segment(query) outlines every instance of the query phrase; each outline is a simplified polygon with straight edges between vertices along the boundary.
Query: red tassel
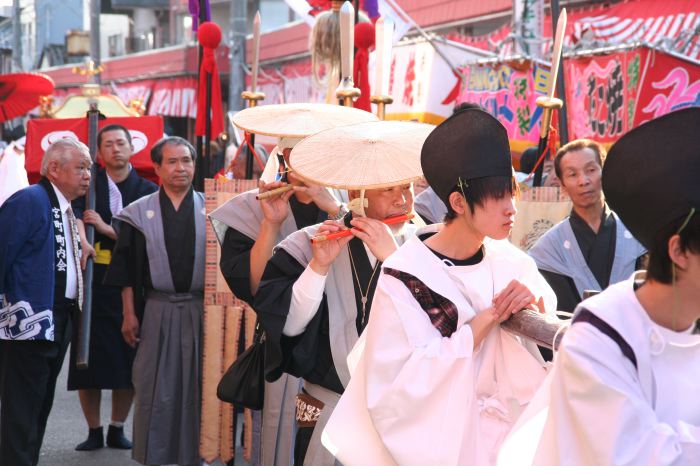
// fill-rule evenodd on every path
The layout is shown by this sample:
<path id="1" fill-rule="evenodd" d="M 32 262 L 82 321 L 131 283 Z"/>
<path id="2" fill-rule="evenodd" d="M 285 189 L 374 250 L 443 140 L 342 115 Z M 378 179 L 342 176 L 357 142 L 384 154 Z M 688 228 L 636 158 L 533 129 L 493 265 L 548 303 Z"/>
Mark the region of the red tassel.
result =
<path id="1" fill-rule="evenodd" d="M 208 22 L 202 24 L 199 29 L 198 36 L 200 43 L 203 47 L 203 55 L 200 67 L 200 71 L 198 91 L 198 99 L 197 103 L 198 107 L 195 129 L 196 136 L 206 136 L 211 139 L 217 138 L 224 131 L 223 120 L 223 113 L 219 73 L 214 52 L 221 39 L 221 29 L 214 23 Z M 210 107 L 207 109 L 206 94 L 206 89 L 207 73 L 211 74 L 211 98 Z M 207 111 L 211 111 L 211 134 L 206 135 L 206 117 Z"/>
<path id="2" fill-rule="evenodd" d="M 369 50 L 374 44 L 374 27 L 372 23 L 359 23 L 355 25 L 354 38 L 354 44 L 357 49 L 354 59 L 353 74 L 353 80 L 356 87 L 360 90 L 361 94 L 357 101 L 354 102 L 354 107 L 371 112 L 371 108 L 370 97 L 371 93 L 368 72 Z"/>

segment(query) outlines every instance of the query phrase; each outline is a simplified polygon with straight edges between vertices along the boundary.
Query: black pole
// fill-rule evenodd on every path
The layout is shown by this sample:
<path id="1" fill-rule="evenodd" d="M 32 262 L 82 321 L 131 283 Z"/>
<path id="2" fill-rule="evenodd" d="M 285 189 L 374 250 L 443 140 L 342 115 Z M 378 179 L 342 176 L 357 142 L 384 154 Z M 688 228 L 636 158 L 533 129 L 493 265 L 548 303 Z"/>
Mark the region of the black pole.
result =
<path id="1" fill-rule="evenodd" d="M 565 91 L 564 60 L 563 55 L 559 62 L 559 68 L 557 76 L 556 89 L 556 93 L 558 97 L 564 103 L 563 108 L 559 110 L 559 140 L 562 145 L 568 143 L 568 124 L 566 98 Z M 551 5 L 550 10 L 552 17 L 552 37 L 554 38 L 556 34 L 557 25 L 560 13 L 559 0 L 551 0 Z"/>
<path id="2" fill-rule="evenodd" d="M 253 179 L 253 164 L 255 163 L 253 151 L 248 147 L 246 147 L 246 152 L 247 156 L 246 161 L 246 173 L 245 175 L 246 179 Z M 250 140 L 250 146 L 254 148 L 255 140 L 255 134 L 251 132 L 249 136 Z M 242 143 L 245 144 L 245 138 Z"/>
<path id="3" fill-rule="evenodd" d="M 78 369 L 87 369 L 89 364 L 90 343 L 91 331 L 92 297 L 93 269 L 93 259 L 88 256 L 83 283 L 83 306 L 80 321 L 76 365 Z M 89 210 L 94 210 L 96 202 L 96 190 L 95 186 L 97 170 L 96 158 L 97 150 L 97 140 L 99 113 L 96 103 L 91 103 L 87 116 L 88 120 L 88 145 L 92 160 L 90 184 L 87 195 L 86 203 Z M 90 245 L 94 245 L 94 226 L 86 223 L 85 228 L 87 241 Z"/>
<path id="4" fill-rule="evenodd" d="M 542 162 L 538 164 L 537 168 L 536 168 L 533 180 L 533 187 L 538 187 L 542 185 L 543 169 L 545 161 L 546 160 L 542 160 Z M 539 140 L 537 152 L 537 161 L 539 158 L 546 149 L 548 145 L 548 137 L 540 138 Z M 551 110 L 543 109 L 545 113 L 546 112 Z"/>
<path id="5" fill-rule="evenodd" d="M 204 165 L 203 154 L 205 153 L 204 138 L 201 136 L 197 136 L 196 141 L 197 159 L 195 165 L 194 188 L 198 191 L 204 191 Z M 206 20 L 206 0 L 199 0 L 199 9 L 198 24 L 201 26 Z M 198 46 L 198 83 L 200 82 L 201 66 L 203 58 L 203 48 L 200 43 Z"/>

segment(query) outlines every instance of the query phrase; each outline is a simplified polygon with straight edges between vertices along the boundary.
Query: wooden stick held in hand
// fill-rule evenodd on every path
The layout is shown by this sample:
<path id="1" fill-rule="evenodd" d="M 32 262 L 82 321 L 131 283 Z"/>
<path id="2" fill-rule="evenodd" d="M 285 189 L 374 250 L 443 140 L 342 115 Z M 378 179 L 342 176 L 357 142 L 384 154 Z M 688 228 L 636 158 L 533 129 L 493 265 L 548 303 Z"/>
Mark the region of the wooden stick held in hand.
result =
<path id="1" fill-rule="evenodd" d="M 290 184 L 285 186 L 284 186 L 256 195 L 256 200 L 261 200 L 266 199 L 280 195 L 293 189 L 295 187 Z"/>
<path id="2" fill-rule="evenodd" d="M 314 243 L 347 237 L 352 235 L 351 229 L 347 229 L 338 232 L 322 235 L 314 236 L 311 240 L 312 244 Z M 389 218 L 383 220 L 383 224 L 390 225 L 410 220 L 415 216 L 412 214 L 407 214 Z"/>

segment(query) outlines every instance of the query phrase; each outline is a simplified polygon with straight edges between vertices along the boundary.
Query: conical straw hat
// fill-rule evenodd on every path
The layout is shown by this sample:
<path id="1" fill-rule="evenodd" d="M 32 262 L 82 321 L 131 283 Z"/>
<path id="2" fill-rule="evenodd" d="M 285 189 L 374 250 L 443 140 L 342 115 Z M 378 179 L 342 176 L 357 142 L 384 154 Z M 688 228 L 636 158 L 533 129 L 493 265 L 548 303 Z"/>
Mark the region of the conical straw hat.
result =
<path id="1" fill-rule="evenodd" d="M 323 131 L 306 138 L 296 145 L 290 154 L 290 165 L 295 174 L 309 183 L 340 189 L 376 189 L 411 182 L 422 177 L 420 158 L 422 146 L 428 135 L 435 127 L 431 125 L 411 122 L 391 121 L 379 121 L 335 128 Z"/>
<path id="2" fill-rule="evenodd" d="M 378 120 L 374 114 L 354 108 L 327 104 L 298 103 L 292 104 L 263 105 L 245 109 L 235 114 L 232 119 L 233 123 L 239 128 L 247 132 L 277 137 L 293 137 L 302 138 L 330 128 Z"/>

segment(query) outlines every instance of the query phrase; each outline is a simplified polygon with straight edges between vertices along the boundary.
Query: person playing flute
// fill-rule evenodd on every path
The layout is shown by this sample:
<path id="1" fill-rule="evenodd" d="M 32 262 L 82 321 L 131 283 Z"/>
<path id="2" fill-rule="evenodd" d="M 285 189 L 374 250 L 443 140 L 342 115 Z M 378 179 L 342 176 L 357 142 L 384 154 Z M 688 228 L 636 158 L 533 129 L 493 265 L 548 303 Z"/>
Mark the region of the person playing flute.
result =
<path id="1" fill-rule="evenodd" d="M 389 225 L 383 222 L 413 212 L 413 181 L 420 178 L 420 148 L 433 126 L 407 122 L 383 121 L 355 125 L 323 131 L 302 141 L 292 150 L 290 161 L 293 172 L 304 180 L 336 188 L 348 188 L 351 211 L 340 222 L 328 221 L 296 231 L 279 244 L 267 265 L 254 301 L 259 320 L 266 333 L 266 378 L 272 381 L 286 373 L 303 378 L 303 391 L 297 398 L 297 432 L 294 456 L 294 465 L 334 465 L 333 456 L 321 446 L 320 436 L 327 420 L 351 376 L 346 359 L 366 325 L 382 263 L 408 238 L 412 236 L 416 228 L 406 220 Z M 352 233 L 348 236 L 312 242 L 312 238 L 331 236 L 347 229 Z M 330 143 L 340 156 L 328 157 L 326 151 Z"/>
<path id="2" fill-rule="evenodd" d="M 321 104 L 283 104 L 279 105 L 262 105 L 240 111 L 233 118 L 233 123 L 245 131 L 279 138 L 278 145 L 269 158 L 261 177 L 259 188 L 239 194 L 211 213 L 210 218 L 221 247 L 220 269 L 229 287 L 236 297 L 252 305 L 265 265 L 272 254 L 273 247 L 284 238 L 301 228 L 332 218 L 341 218 L 345 211 L 338 197 L 334 197 L 326 188 L 305 183 L 288 169 L 289 154 L 296 143 L 308 135 L 336 126 L 378 120 L 373 114 L 352 108 Z M 295 398 L 299 390 L 299 381 L 293 377 L 283 377 L 273 384 L 265 384 L 265 404 L 262 411 L 261 465 L 265 466 L 288 465 L 293 447 L 293 430 L 295 410 Z M 295 190 L 257 200 L 261 194 L 270 193 L 284 186 L 292 186 Z"/>

